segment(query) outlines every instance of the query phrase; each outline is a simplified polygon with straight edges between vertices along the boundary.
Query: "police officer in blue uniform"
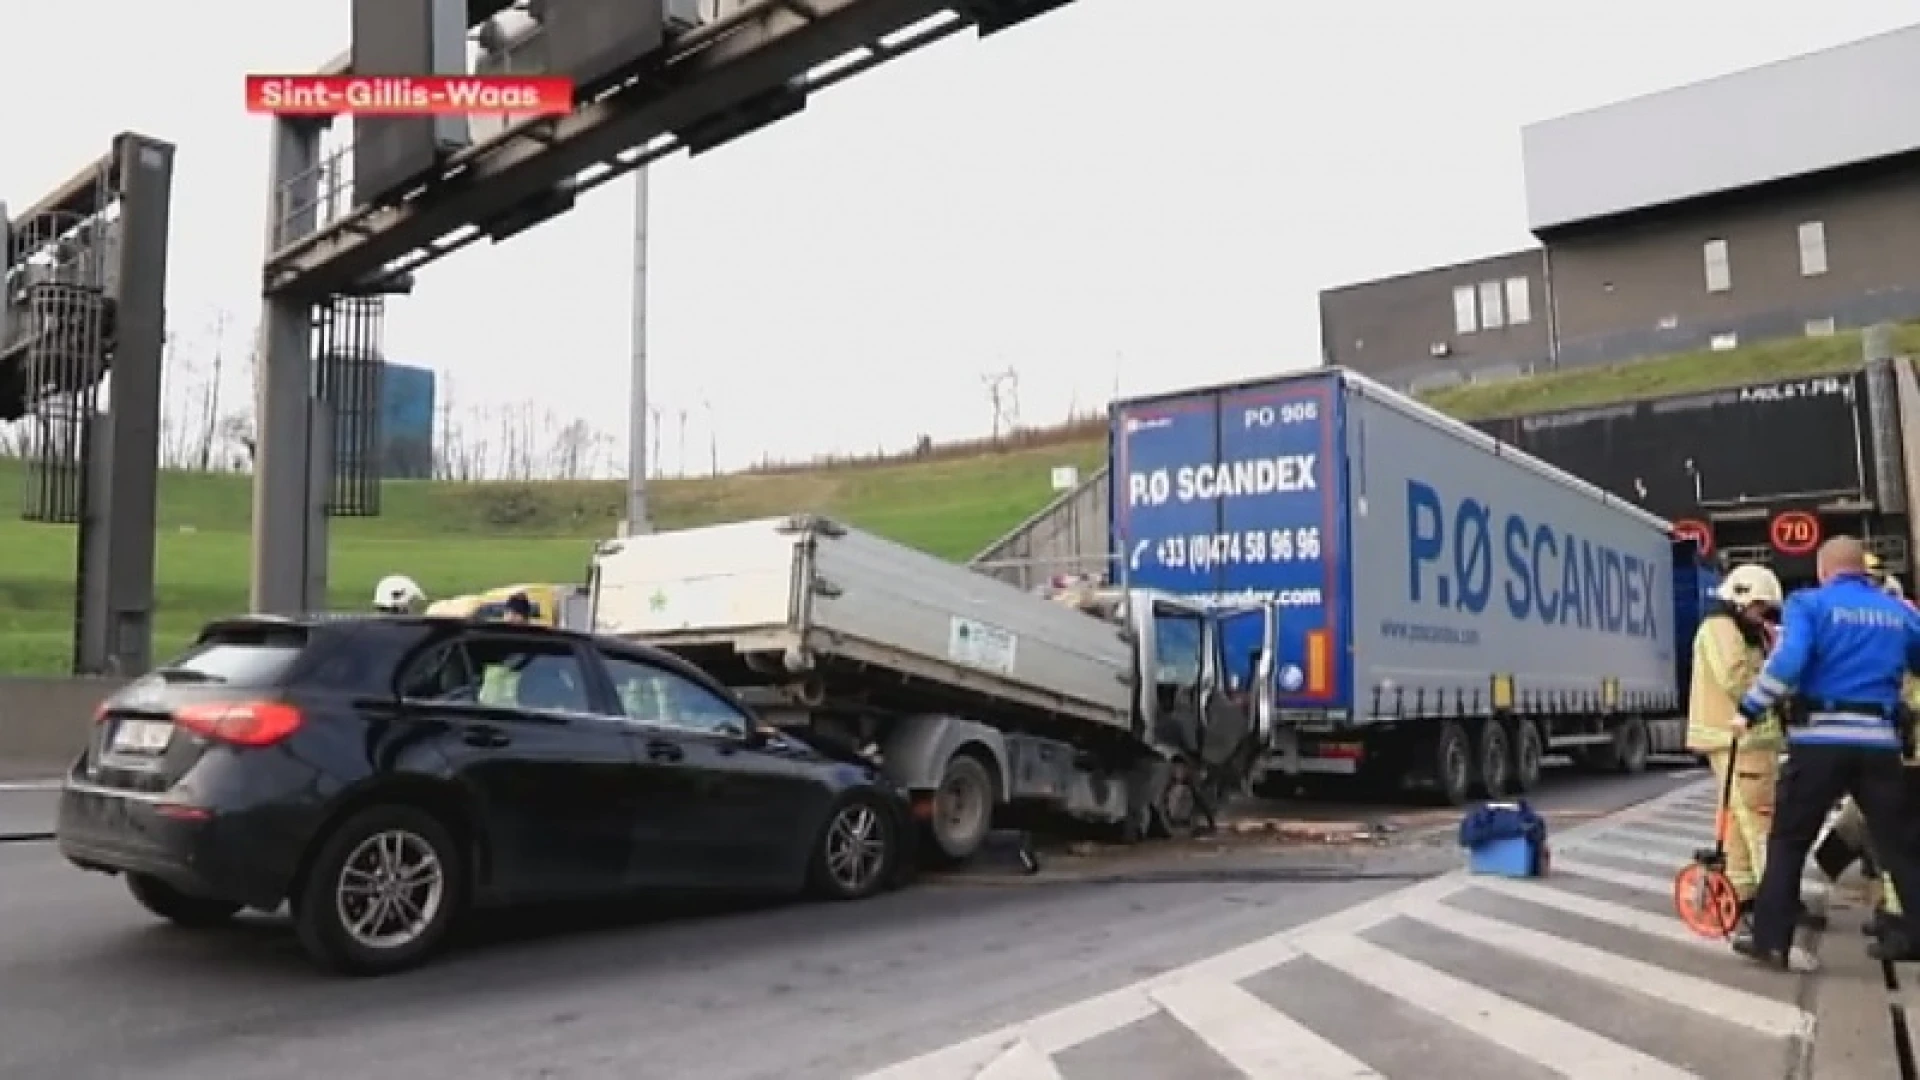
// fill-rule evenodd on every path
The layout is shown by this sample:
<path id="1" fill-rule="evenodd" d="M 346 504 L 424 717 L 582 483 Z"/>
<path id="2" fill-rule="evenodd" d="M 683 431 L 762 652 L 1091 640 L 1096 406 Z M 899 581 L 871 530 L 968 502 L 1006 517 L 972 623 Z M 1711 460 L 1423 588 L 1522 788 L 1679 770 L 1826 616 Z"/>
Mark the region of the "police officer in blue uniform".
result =
<path id="1" fill-rule="evenodd" d="M 1851 794 L 1865 817 L 1874 848 L 1901 895 L 1920 896 L 1920 865 L 1905 803 L 1900 714 L 1902 679 L 1920 665 L 1920 615 L 1871 581 L 1865 549 L 1858 539 L 1841 536 L 1827 540 L 1816 555 L 1820 587 L 1789 595 L 1784 606 L 1779 643 L 1738 708 L 1744 722 L 1752 722 L 1784 701 L 1789 755 L 1781 774 L 1773 824 L 1750 932 L 1736 935 L 1732 947 L 1741 954 L 1769 966 L 1786 968 L 1800 905 L 1799 888 L 1806 859 L 1829 813 L 1842 796 Z M 1912 934 L 1890 931 L 1871 947 L 1876 957 L 1891 960 L 1920 959 Z"/>

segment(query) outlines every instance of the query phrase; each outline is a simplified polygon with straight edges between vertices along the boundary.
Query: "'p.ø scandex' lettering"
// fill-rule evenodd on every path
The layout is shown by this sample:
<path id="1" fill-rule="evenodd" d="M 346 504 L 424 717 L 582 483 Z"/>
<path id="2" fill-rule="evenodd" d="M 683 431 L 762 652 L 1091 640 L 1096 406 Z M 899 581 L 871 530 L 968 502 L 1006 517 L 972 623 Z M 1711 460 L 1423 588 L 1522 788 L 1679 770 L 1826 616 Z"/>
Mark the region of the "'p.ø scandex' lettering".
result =
<path id="1" fill-rule="evenodd" d="M 1129 473 L 1127 486 L 1129 507 L 1158 506 L 1171 501 L 1182 503 L 1251 496 L 1318 491 L 1317 454 L 1298 454 L 1225 462 L 1212 462 L 1182 467 Z"/>

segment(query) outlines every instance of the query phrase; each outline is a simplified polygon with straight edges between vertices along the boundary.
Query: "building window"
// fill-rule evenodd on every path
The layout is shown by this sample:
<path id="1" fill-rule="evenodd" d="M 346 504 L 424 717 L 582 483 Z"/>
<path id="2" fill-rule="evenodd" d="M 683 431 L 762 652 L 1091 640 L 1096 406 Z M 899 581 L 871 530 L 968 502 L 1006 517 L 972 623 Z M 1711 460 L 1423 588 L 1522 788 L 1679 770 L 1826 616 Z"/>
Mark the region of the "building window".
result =
<path id="1" fill-rule="evenodd" d="M 1824 222 L 1810 221 L 1799 224 L 1798 233 L 1801 271 L 1804 276 L 1817 276 L 1828 272 L 1828 257 Z"/>
<path id="2" fill-rule="evenodd" d="M 1506 280 L 1505 285 L 1506 313 L 1510 325 L 1524 325 L 1531 321 L 1530 283 L 1526 277 L 1514 277 Z"/>
<path id="3" fill-rule="evenodd" d="M 1731 289 L 1731 276 L 1728 243 L 1722 239 L 1713 239 L 1706 242 L 1703 247 L 1703 252 L 1706 286 L 1709 292 L 1725 292 Z"/>
<path id="4" fill-rule="evenodd" d="M 1836 333 L 1836 321 L 1832 316 L 1822 318 L 1807 320 L 1804 325 L 1805 335 L 1811 337 L 1830 337 Z"/>
<path id="5" fill-rule="evenodd" d="M 1476 294 L 1473 286 L 1461 286 L 1454 289 L 1453 297 L 1456 332 L 1464 334 L 1478 330 L 1477 311 L 1475 298 Z"/>
<path id="6" fill-rule="evenodd" d="M 1479 287 L 1480 320 L 1484 329 L 1496 329 L 1505 325 L 1504 309 L 1500 281 L 1482 283 Z"/>

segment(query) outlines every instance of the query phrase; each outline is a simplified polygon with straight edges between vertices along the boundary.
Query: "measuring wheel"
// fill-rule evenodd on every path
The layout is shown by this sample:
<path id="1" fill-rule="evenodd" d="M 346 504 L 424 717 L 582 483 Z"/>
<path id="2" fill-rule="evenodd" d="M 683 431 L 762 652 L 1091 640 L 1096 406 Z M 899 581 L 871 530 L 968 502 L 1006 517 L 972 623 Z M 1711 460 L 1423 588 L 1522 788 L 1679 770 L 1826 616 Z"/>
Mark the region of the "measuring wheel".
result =
<path id="1" fill-rule="evenodd" d="M 1701 859 L 1681 869 L 1675 878 L 1673 894 L 1676 911 L 1687 928 L 1702 937 L 1723 939 L 1731 937 L 1739 924 L 1740 902 L 1734 887 L 1724 871 Z"/>
<path id="2" fill-rule="evenodd" d="M 1713 847 L 1695 851 L 1693 861 L 1676 873 L 1673 896 L 1677 913 L 1687 928 L 1703 937 L 1725 939 L 1733 935 L 1740 922 L 1740 899 L 1725 871 L 1727 834 L 1730 826 L 1732 789 L 1737 770 L 1739 742 L 1737 736 L 1729 745 L 1726 772 L 1716 816 Z"/>

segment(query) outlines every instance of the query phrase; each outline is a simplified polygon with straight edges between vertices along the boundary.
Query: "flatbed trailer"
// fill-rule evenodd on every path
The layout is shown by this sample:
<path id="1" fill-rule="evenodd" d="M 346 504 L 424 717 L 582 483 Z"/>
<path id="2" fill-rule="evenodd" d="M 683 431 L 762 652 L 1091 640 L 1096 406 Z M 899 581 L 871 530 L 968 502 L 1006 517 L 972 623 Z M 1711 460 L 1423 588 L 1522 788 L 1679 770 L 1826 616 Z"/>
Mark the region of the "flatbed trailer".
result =
<path id="1" fill-rule="evenodd" d="M 1182 823 L 1194 789 L 1207 799 L 1235 785 L 1222 771 L 1247 766 L 1262 737 L 1254 701 L 1236 699 L 1222 652 L 1225 625 L 1241 620 L 1272 625 L 1266 608 L 1221 613 L 1171 597 L 1129 593 L 1101 617 L 824 518 L 804 514 L 608 541 L 596 557 L 590 590 L 595 631 L 643 640 L 687 658 L 741 694 L 771 724 L 808 729 L 871 756 L 919 800 L 935 849 L 952 860 L 975 852 L 992 823 L 1017 824 L 1048 816 L 1115 827 L 1130 837 Z"/>

